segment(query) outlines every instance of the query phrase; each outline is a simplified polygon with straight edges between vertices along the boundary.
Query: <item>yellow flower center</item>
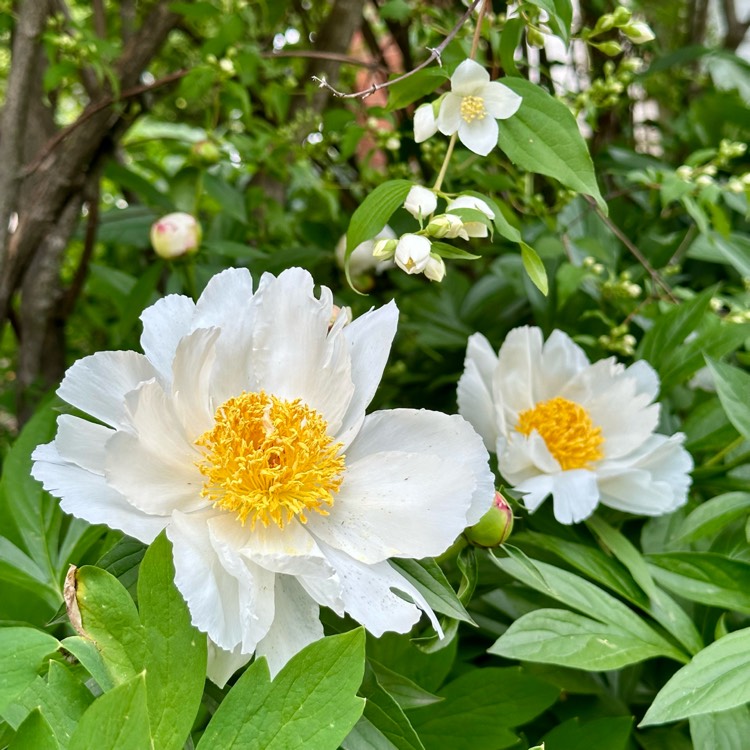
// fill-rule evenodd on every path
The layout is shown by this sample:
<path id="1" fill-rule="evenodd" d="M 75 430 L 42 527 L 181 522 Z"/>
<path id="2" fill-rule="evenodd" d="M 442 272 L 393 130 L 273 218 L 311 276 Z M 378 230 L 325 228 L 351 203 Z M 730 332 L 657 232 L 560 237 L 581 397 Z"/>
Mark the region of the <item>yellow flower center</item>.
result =
<path id="1" fill-rule="evenodd" d="M 601 459 L 604 455 L 599 449 L 605 440 L 601 434 L 601 428 L 594 426 L 586 409 L 578 404 L 561 397 L 557 397 L 538 404 L 520 414 L 516 430 L 528 436 L 535 429 L 543 439 L 548 449 L 564 470 L 587 468 L 591 462 Z"/>
<path id="2" fill-rule="evenodd" d="M 483 119 L 486 115 L 486 111 L 483 98 L 475 96 L 464 96 L 461 101 L 460 110 L 460 115 L 465 122 L 470 123 L 476 119 Z"/>
<path id="3" fill-rule="evenodd" d="M 203 458 L 197 465 L 205 480 L 201 495 L 212 501 L 214 506 L 232 512 L 243 525 L 249 520 L 252 529 L 259 520 L 266 528 L 272 522 L 281 528 L 295 517 L 304 524 L 307 520 L 306 515 L 310 510 L 327 516 L 326 506 L 332 506 L 334 494 L 339 490 L 345 465 L 343 455 L 338 455 L 343 444 L 334 442 L 327 432 L 327 424 L 320 414 L 299 400 L 287 401 L 262 392 L 244 393 L 225 402 L 216 412 L 214 426 L 194 442 L 205 449 Z"/>

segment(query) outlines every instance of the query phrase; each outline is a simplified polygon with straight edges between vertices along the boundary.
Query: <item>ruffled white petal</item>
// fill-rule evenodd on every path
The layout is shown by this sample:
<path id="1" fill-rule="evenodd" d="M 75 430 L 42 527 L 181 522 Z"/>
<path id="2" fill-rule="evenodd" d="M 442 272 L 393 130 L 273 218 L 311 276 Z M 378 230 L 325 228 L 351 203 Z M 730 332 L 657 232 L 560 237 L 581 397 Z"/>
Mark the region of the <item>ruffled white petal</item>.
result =
<path id="1" fill-rule="evenodd" d="M 32 455 L 33 462 L 32 476 L 42 483 L 46 491 L 61 499 L 60 506 L 64 511 L 93 524 L 103 524 L 119 530 L 145 543 L 151 543 L 166 526 L 169 519 L 161 516 L 144 514 L 128 503 L 126 499 L 107 484 L 103 476 L 66 461 L 59 453 L 53 442 L 36 448 Z"/>
<path id="2" fill-rule="evenodd" d="M 497 121 L 492 117 L 486 116 L 480 119 L 475 119 L 470 122 L 461 121 L 458 130 L 459 140 L 474 153 L 484 156 L 488 155 L 497 145 L 499 131 Z"/>
<path id="3" fill-rule="evenodd" d="M 377 638 L 387 631 L 407 633 L 420 618 L 422 611 L 426 613 L 437 632 L 442 636 L 442 631 L 434 613 L 418 590 L 387 562 L 370 565 L 364 564 L 333 548 L 325 547 L 325 552 L 337 570 L 341 583 L 345 611 Z M 396 591 L 406 594 L 414 603 L 399 596 Z"/>
<path id="4" fill-rule="evenodd" d="M 490 78 L 488 71 L 481 65 L 471 59 L 467 59 L 458 65 L 451 77 L 451 90 L 463 96 L 470 95 L 478 95 L 489 82 Z"/>
<path id="5" fill-rule="evenodd" d="M 550 452 L 544 440 L 534 429 L 529 436 L 519 433 L 515 433 L 507 440 L 498 440 L 503 446 L 498 448 L 498 466 L 505 479 L 513 484 L 517 484 L 540 473 L 551 474 L 558 473 L 562 470 L 558 462 Z"/>
<path id="6" fill-rule="evenodd" d="M 502 411 L 496 411 L 492 395 L 492 382 L 494 369 L 497 365 L 497 357 L 486 338 L 481 334 L 477 333 L 469 337 L 464 365 L 464 371 L 458 383 L 457 396 L 459 413 L 470 423 L 483 439 L 488 450 L 493 451 L 499 434 L 505 430 Z"/>
<path id="7" fill-rule="evenodd" d="M 510 430 L 516 425 L 519 413 L 534 407 L 538 400 L 537 395 L 541 389 L 537 384 L 544 376 L 540 369 L 543 341 L 540 329 L 523 326 L 510 331 L 499 351 L 494 380 L 494 394 L 499 406 L 503 409 L 507 426 Z"/>
<path id="8" fill-rule="evenodd" d="M 186 296 L 178 295 L 168 295 L 144 310 L 140 317 L 143 324 L 143 331 L 140 342 L 144 352 L 158 373 L 163 383 L 167 384 L 171 381 L 173 357 L 180 339 L 190 331 L 191 323 L 195 308 L 193 301 Z"/>
<path id="9" fill-rule="evenodd" d="M 535 510 L 550 493 L 553 498 L 554 517 L 561 523 L 566 524 L 578 523 L 591 515 L 599 502 L 599 492 L 595 473 L 582 469 L 578 469 L 554 474 L 537 476 L 520 483 L 515 489 L 526 494 L 523 502 L 530 510 Z"/>
<path id="10" fill-rule="evenodd" d="M 437 126 L 441 133 L 445 135 L 451 135 L 457 132 L 462 121 L 461 115 L 461 105 L 462 97 L 457 94 L 449 92 L 442 101 L 437 119 Z"/>
<path id="11" fill-rule="evenodd" d="M 522 102 L 522 97 L 503 84 L 494 81 L 485 85 L 482 89 L 480 95 L 484 101 L 484 105 L 489 115 L 496 119 L 507 119 L 514 115 L 518 110 Z"/>
<path id="12" fill-rule="evenodd" d="M 323 637 L 324 633 L 319 618 L 319 607 L 305 592 L 292 576 L 277 576 L 275 590 L 275 606 L 276 616 L 268 633 L 259 643 L 256 650 L 256 656 L 265 656 L 268 662 L 270 673 L 273 678 L 289 660 L 306 646 Z"/>
<path id="13" fill-rule="evenodd" d="M 253 301 L 256 306 L 253 342 L 254 368 L 260 388 L 281 398 L 292 400 L 300 398 L 325 418 L 330 434 L 337 434 L 354 392 L 348 343 L 339 328 L 338 333 L 327 334 L 332 314 L 332 299 L 330 291 L 323 286 L 320 300 L 313 295 L 313 280 L 309 273 L 293 267 L 275 279 L 264 276 Z"/>
<path id="14" fill-rule="evenodd" d="M 223 688 L 235 672 L 247 664 L 252 657 L 252 654 L 243 654 L 240 646 L 230 651 L 220 648 L 208 637 L 207 660 L 207 677 L 220 688 Z"/>
<path id="15" fill-rule="evenodd" d="M 107 440 L 115 433 L 111 429 L 102 425 L 70 415 L 64 414 L 57 418 L 58 431 L 53 444 L 58 451 L 61 458 L 68 462 L 73 463 L 94 473 L 104 476 L 106 459 L 105 446 Z"/>
<path id="16" fill-rule="evenodd" d="M 541 375 L 536 384 L 536 391 L 535 396 L 537 401 L 545 401 L 564 394 L 564 390 L 571 380 L 591 365 L 582 348 L 573 342 L 571 338 L 556 328 L 544 344 L 538 369 Z"/>
<path id="17" fill-rule="evenodd" d="M 126 422 L 125 405 L 125 395 L 137 387 L 141 383 L 154 377 L 158 374 L 145 356 L 130 351 L 110 351 L 97 353 L 79 360 L 69 368 L 57 392 L 62 399 L 84 412 L 113 427 L 120 427 Z"/>

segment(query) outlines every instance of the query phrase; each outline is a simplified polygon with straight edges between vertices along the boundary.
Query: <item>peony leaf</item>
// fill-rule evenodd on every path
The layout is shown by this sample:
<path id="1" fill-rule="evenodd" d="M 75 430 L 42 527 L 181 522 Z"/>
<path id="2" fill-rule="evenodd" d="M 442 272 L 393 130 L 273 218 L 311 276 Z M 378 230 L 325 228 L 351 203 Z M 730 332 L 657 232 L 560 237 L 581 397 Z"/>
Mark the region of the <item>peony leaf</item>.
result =
<path id="1" fill-rule="evenodd" d="M 731 522 L 750 513 L 750 492 L 729 492 L 713 498 L 703 503 L 696 508 L 683 520 L 679 530 L 679 541 L 691 542 L 709 535 L 717 534 Z"/>
<path id="2" fill-rule="evenodd" d="M 37 707 L 30 713 L 19 727 L 16 735 L 9 745 L 9 750 L 57 750 L 60 746 L 51 727 Z"/>
<path id="3" fill-rule="evenodd" d="M 579 131 L 575 118 L 567 107 L 538 86 L 521 78 L 511 77 L 500 81 L 524 99 L 516 115 L 499 122 L 499 145 L 512 161 L 523 169 L 552 177 L 573 190 L 593 197 L 603 212 L 608 210 L 600 192 L 591 159 L 585 141 Z"/>
<path id="4" fill-rule="evenodd" d="M 750 627 L 726 635 L 704 649 L 674 675 L 659 692 L 640 725 L 644 726 L 675 721 L 696 715 L 707 714 L 735 708 L 750 701 Z"/>
<path id="5" fill-rule="evenodd" d="M 188 737 L 201 701 L 206 673 L 206 637 L 193 627 L 186 603 L 174 585 L 174 570 L 171 545 L 163 533 L 150 546 L 141 564 L 138 585 L 138 597 L 140 617 L 145 633 L 146 652 L 145 657 L 147 701 L 151 736 L 154 747 L 164 750 L 180 750 Z"/>
<path id="6" fill-rule="evenodd" d="M 356 696 L 364 671 L 364 631 L 360 628 L 343 634 L 324 638 L 309 645 L 290 660 L 271 683 L 266 659 L 257 659 L 243 674 L 222 702 L 200 740 L 197 750 L 285 750 L 292 747 L 313 747 L 317 750 L 336 750 L 363 713 L 364 700 Z"/>
<path id="7" fill-rule="evenodd" d="M 548 750 L 555 750 L 559 748 L 594 748 L 598 750 L 625 750 L 630 747 L 633 719 L 629 716 L 616 716 L 584 721 L 577 717 L 565 721 L 554 728 L 544 736 L 544 747 Z"/>
<path id="8" fill-rule="evenodd" d="M 716 750 L 746 750 L 747 740 L 750 735 L 750 707 L 743 705 L 733 709 L 714 713 L 695 715 L 689 718 L 691 735 L 694 748 L 712 748 Z"/>
<path id="9" fill-rule="evenodd" d="M 148 750 L 152 747 L 149 736 L 149 727 L 146 700 L 145 676 L 141 674 L 129 681 L 117 686 L 94 701 L 84 714 L 71 738 L 68 750 Z"/>
<path id="10" fill-rule="evenodd" d="M 706 357 L 706 361 L 714 377 L 719 398 L 729 420 L 734 426 L 746 439 L 750 440 L 750 404 L 748 400 L 748 394 L 750 394 L 750 374 L 728 364 L 716 361 Z"/>

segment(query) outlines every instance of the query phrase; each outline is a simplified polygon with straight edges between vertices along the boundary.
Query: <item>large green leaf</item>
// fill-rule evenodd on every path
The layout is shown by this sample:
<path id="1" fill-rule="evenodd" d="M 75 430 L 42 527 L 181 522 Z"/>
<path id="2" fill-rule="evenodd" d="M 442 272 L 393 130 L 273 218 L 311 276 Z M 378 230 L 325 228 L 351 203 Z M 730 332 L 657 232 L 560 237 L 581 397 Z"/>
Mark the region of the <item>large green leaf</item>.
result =
<path id="1" fill-rule="evenodd" d="M 152 750 L 153 747 L 150 740 L 144 675 L 140 675 L 102 695 L 86 710 L 71 738 L 68 750 Z"/>
<path id="2" fill-rule="evenodd" d="M 7 708 L 35 679 L 44 657 L 57 650 L 60 644 L 55 638 L 41 631 L 26 627 L 0 627 L 0 716 Z"/>
<path id="3" fill-rule="evenodd" d="M 544 736 L 544 750 L 579 750 L 583 748 L 591 748 L 597 750 L 624 750 L 628 749 L 632 730 L 633 719 L 629 716 L 599 718 L 589 721 L 582 721 L 577 717 L 564 722 L 556 727 Z"/>
<path id="4" fill-rule="evenodd" d="M 716 713 L 703 714 L 691 716 L 689 720 L 691 735 L 694 747 L 703 750 L 747 750 L 748 738 L 750 738 L 750 707 L 743 705 L 736 708 Z"/>
<path id="5" fill-rule="evenodd" d="M 604 212 L 607 208 L 598 186 L 592 162 L 585 141 L 581 135 L 575 118 L 568 108 L 537 85 L 520 78 L 513 77 L 500 80 L 524 99 L 516 115 L 500 122 L 499 144 L 511 160 L 521 168 L 557 179 L 567 187 L 593 197 Z"/>
<path id="6" fill-rule="evenodd" d="M 682 541 L 691 542 L 704 537 L 718 534 L 721 530 L 733 521 L 750 513 L 750 492 L 729 492 L 710 499 L 697 507 L 684 519 L 679 529 L 679 537 Z"/>
<path id="7" fill-rule="evenodd" d="M 517 735 L 510 729 L 532 720 L 555 702 L 560 694 L 557 688 L 527 674 L 521 668 L 498 668 L 487 667 L 467 672 L 440 690 L 443 702 L 408 712 L 412 723 L 427 750 L 496 750 L 514 745 L 518 740 Z"/>
<path id="8" fill-rule="evenodd" d="M 715 361 L 707 357 L 706 361 L 714 377 L 719 398 L 730 421 L 734 426 L 746 439 L 750 440 L 750 392 L 750 374 L 725 363 Z"/>
<path id="9" fill-rule="evenodd" d="M 140 619 L 144 629 L 147 702 L 153 746 L 162 750 L 180 750 L 188 737 L 201 701 L 206 673 L 206 637 L 193 627 L 186 603 L 174 585 L 174 569 L 171 544 L 162 533 L 151 545 L 141 564 L 138 585 L 138 596 Z"/>
<path id="10" fill-rule="evenodd" d="M 317 750 L 336 749 L 359 719 L 364 707 L 364 700 L 356 696 L 364 671 L 364 632 L 359 629 L 336 636 L 328 637 L 311 644 L 290 660 L 272 682 L 265 659 L 256 660 L 244 673 L 220 705 L 198 744 L 198 750 L 285 750 L 296 747 L 313 747 Z"/>
<path id="11" fill-rule="evenodd" d="M 30 713 L 18 729 L 17 733 L 9 746 L 9 750 L 58 750 L 60 746 L 51 727 L 38 708 Z"/>
<path id="12" fill-rule="evenodd" d="M 666 723 L 697 715 L 718 712 L 738 707 L 750 701 L 750 627 L 726 635 L 707 647 L 693 658 L 691 662 L 679 670 L 666 684 L 657 695 L 640 726 Z"/>

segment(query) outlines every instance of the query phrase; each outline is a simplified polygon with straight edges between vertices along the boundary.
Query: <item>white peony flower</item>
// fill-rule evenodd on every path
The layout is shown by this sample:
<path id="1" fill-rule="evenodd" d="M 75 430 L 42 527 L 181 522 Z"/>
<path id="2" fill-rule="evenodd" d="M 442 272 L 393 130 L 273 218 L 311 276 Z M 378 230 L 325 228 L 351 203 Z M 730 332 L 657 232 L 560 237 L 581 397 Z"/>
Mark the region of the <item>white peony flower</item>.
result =
<path id="1" fill-rule="evenodd" d="M 473 60 L 466 59 L 457 67 L 451 79 L 451 90 L 442 101 L 437 119 L 437 127 L 444 135 L 451 135 L 457 132 L 460 140 L 469 150 L 486 157 L 497 144 L 498 136 L 497 119 L 507 119 L 516 113 L 521 104 L 522 98 L 506 86 L 498 82 L 491 82 L 487 70 Z"/>
<path id="2" fill-rule="evenodd" d="M 464 371 L 458 386 L 459 412 L 471 422 L 484 439 L 488 448 L 497 452 L 499 471 L 515 490 L 525 493 L 524 502 L 529 511 L 535 511 L 548 495 L 552 495 L 556 520 L 569 525 L 589 517 L 599 503 L 627 512 L 645 515 L 661 515 L 672 511 L 686 503 L 693 463 L 689 454 L 682 446 L 684 434 L 668 437 L 654 433 L 659 417 L 659 404 L 653 403 L 659 388 L 658 376 L 644 360 L 626 368 L 611 358 L 590 364 L 584 352 L 567 335 L 556 329 L 544 344 L 540 328 L 520 327 L 509 333 L 497 356 L 483 336 L 475 333 L 469 340 Z"/>
<path id="3" fill-rule="evenodd" d="M 390 226 L 386 225 L 373 239 L 364 241 L 355 247 L 349 258 L 349 268 L 351 276 L 355 278 L 374 271 L 379 274 L 393 266 L 393 261 L 380 259 L 373 254 L 376 242 L 382 239 L 395 239 L 397 235 Z M 343 235 L 337 244 L 335 251 L 337 263 L 342 270 L 345 264 L 346 244 L 347 244 L 346 235 Z"/>
<path id="4" fill-rule="evenodd" d="M 422 273 L 430 260 L 431 243 L 426 237 L 419 235 L 408 233 L 401 236 L 395 249 L 395 254 L 394 259 L 397 266 L 409 274 L 415 274 Z"/>
<path id="5" fill-rule="evenodd" d="M 475 524 L 492 502 L 493 483 L 482 441 L 463 418 L 422 410 L 386 410 L 364 415 L 383 372 L 399 316 L 394 302 L 348 323 L 347 315 L 334 315 L 331 291 L 324 287 L 316 298 L 312 276 L 300 268 L 262 277 L 255 293 L 249 271 L 231 269 L 212 278 L 197 303 L 178 294 L 165 297 L 143 312 L 142 354 L 127 351 L 101 352 L 80 360 L 69 369 L 57 394 L 97 422 L 63 414 L 55 440 L 34 450 L 33 475 L 61 501 L 62 509 L 95 524 L 104 523 L 149 544 L 164 528 L 172 543 L 177 586 L 188 604 L 193 623 L 211 638 L 209 676 L 221 685 L 253 653 L 266 656 L 274 674 L 301 648 L 324 635 L 318 615 L 320 605 L 349 615 L 377 636 L 386 631 L 407 632 L 425 611 L 437 629 L 436 617 L 422 596 L 387 560 L 392 557 L 426 557 L 442 553 L 467 524 Z"/>
<path id="6" fill-rule="evenodd" d="M 462 195 L 449 202 L 446 208 L 447 212 L 462 208 L 478 210 L 486 215 L 488 219 L 493 220 L 495 215 L 486 202 L 474 196 Z M 468 237 L 484 238 L 488 236 L 488 229 L 486 225 L 478 221 L 469 221 L 463 223 L 463 227 Z"/>
<path id="7" fill-rule="evenodd" d="M 151 226 L 150 235 L 151 244 L 156 254 L 165 259 L 169 260 L 177 258 L 187 254 L 192 254 L 198 251 L 202 235 L 201 226 L 192 215 L 182 212 L 175 212 L 162 217 Z"/>
<path id="8" fill-rule="evenodd" d="M 414 114 L 414 138 L 416 143 L 421 143 L 429 138 L 437 132 L 437 125 L 435 113 L 432 103 L 426 103 L 417 108 Z"/>
<path id="9" fill-rule="evenodd" d="M 433 191 L 419 185 L 414 185 L 410 190 L 404 202 L 404 207 L 415 219 L 421 220 L 429 216 L 436 210 L 437 204 L 437 197 Z"/>

